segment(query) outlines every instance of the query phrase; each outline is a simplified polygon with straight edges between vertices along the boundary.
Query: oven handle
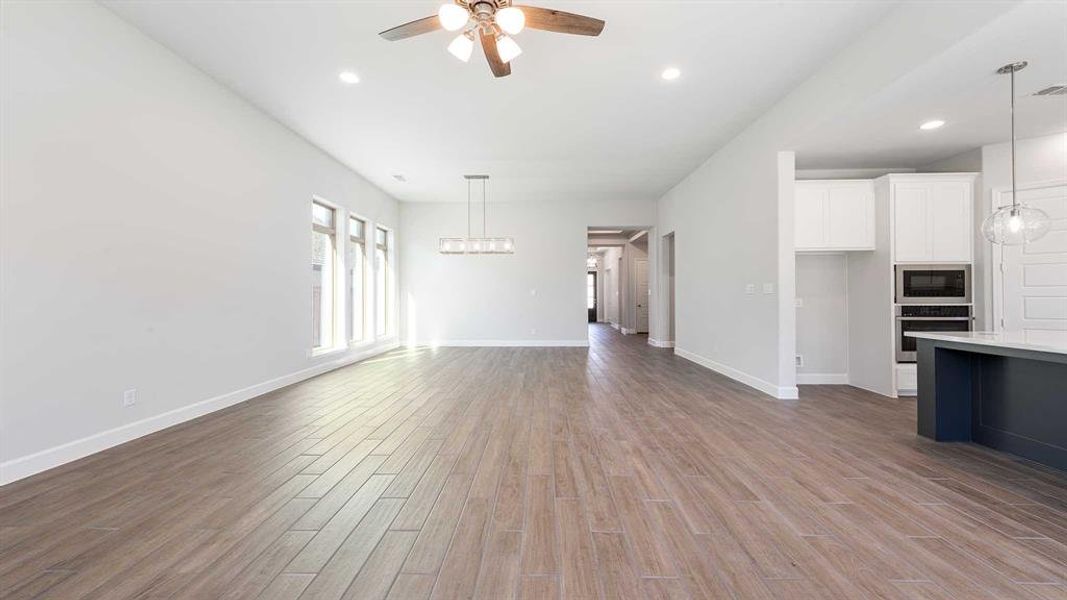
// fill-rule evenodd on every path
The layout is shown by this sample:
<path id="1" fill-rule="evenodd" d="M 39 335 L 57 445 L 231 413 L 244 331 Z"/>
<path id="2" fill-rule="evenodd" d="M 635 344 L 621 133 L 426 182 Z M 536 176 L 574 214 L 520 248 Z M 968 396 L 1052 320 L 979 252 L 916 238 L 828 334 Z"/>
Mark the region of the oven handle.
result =
<path id="1" fill-rule="evenodd" d="M 974 320 L 974 317 L 917 317 L 897 316 L 895 320 L 924 321 L 969 321 Z"/>

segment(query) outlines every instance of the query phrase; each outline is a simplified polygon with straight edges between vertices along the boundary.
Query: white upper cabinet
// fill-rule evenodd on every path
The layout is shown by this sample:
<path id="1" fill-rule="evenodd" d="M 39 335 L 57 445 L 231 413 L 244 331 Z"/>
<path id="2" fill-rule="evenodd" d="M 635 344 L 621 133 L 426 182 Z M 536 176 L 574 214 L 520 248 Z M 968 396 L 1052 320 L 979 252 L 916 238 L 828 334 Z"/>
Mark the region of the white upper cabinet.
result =
<path id="1" fill-rule="evenodd" d="M 795 231 L 794 246 L 797 251 L 857 250 L 873 250 L 875 246 L 874 207 L 874 189 L 872 180 L 809 180 L 796 182 L 794 215 Z"/>
<path id="2" fill-rule="evenodd" d="M 827 225 L 826 220 L 827 189 L 797 182 L 795 193 L 795 236 L 794 243 L 796 249 L 815 248 L 825 246 Z"/>
<path id="3" fill-rule="evenodd" d="M 896 262 L 970 262 L 973 257 L 973 177 L 969 175 L 950 176 L 934 175 L 916 175 L 900 181 L 894 180 L 892 185 L 894 258 Z"/>
<path id="4" fill-rule="evenodd" d="M 939 262 L 970 262 L 972 258 L 972 242 L 974 233 L 973 220 L 973 181 L 939 182 L 933 184 L 930 207 L 932 259 Z"/>
<path id="5" fill-rule="evenodd" d="M 929 205 L 930 193 L 929 187 L 921 184 L 902 184 L 894 184 L 895 258 L 897 262 L 916 261 L 925 261 L 931 258 Z"/>

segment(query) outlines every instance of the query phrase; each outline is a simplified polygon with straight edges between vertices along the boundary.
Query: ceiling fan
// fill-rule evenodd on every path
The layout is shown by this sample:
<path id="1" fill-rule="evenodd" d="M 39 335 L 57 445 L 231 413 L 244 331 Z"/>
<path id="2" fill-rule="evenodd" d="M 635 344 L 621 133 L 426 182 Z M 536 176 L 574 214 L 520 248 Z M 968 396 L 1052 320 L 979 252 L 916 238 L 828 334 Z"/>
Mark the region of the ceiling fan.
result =
<path id="1" fill-rule="evenodd" d="M 498 78 L 511 75 L 510 61 L 522 53 L 521 49 L 511 36 L 519 33 L 525 28 L 585 36 L 598 36 L 604 28 L 605 21 L 589 17 L 546 8 L 512 5 L 512 0 L 453 0 L 441 6 L 437 15 L 424 18 L 395 27 L 380 33 L 385 40 L 396 41 L 442 29 L 462 32 L 448 45 L 448 51 L 464 62 L 468 62 L 473 51 L 474 39 L 477 34 L 492 73 Z"/>

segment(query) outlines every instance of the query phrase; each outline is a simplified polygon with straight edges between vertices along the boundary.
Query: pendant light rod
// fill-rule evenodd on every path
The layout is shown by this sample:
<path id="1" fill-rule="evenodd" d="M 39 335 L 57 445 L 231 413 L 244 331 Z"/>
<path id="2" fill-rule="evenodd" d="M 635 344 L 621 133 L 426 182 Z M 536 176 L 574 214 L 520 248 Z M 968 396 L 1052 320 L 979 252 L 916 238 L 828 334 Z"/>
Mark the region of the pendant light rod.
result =
<path id="1" fill-rule="evenodd" d="M 1011 134 L 1010 142 L 1012 201 L 1012 209 L 1014 213 L 1018 206 L 1017 196 L 1016 173 L 1016 139 L 1015 116 L 1015 73 L 1027 67 L 1028 61 L 1019 61 L 1004 66 L 997 70 L 997 74 L 1009 74 L 1010 78 L 1010 112 Z"/>
<path id="2" fill-rule="evenodd" d="M 1015 73 L 1016 69 L 1013 64 L 1010 74 L 1010 92 L 1011 96 L 1010 101 L 1011 143 L 1011 170 L 1012 200 L 1013 208 L 1017 208 L 1016 166 L 1016 140 L 1015 117 Z"/>

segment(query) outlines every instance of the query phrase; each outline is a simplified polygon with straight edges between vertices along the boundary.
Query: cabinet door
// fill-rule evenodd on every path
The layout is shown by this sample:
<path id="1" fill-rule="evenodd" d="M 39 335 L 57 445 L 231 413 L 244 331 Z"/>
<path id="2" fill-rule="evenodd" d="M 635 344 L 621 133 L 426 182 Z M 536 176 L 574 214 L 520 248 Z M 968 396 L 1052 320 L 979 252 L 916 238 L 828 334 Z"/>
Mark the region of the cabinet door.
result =
<path id="1" fill-rule="evenodd" d="M 827 235 L 829 248 L 844 249 L 875 249 L 873 219 L 873 184 L 857 183 L 832 187 L 828 190 L 827 201 Z"/>
<path id="2" fill-rule="evenodd" d="M 894 228 L 895 260 L 899 262 L 919 262 L 931 260 L 929 207 L 930 195 L 930 186 L 923 184 L 894 184 L 893 190 L 894 202 Z"/>
<path id="3" fill-rule="evenodd" d="M 931 187 L 931 196 L 929 205 L 931 229 L 931 260 L 938 262 L 969 262 L 972 258 L 972 206 L 973 184 L 967 180 L 958 182 L 936 182 Z"/>
<path id="4" fill-rule="evenodd" d="M 795 190 L 795 204 L 794 208 L 795 236 L 794 243 L 795 249 L 822 249 L 826 247 L 826 221 L 825 217 L 827 192 L 825 188 L 809 184 L 803 184 L 797 183 Z"/>

